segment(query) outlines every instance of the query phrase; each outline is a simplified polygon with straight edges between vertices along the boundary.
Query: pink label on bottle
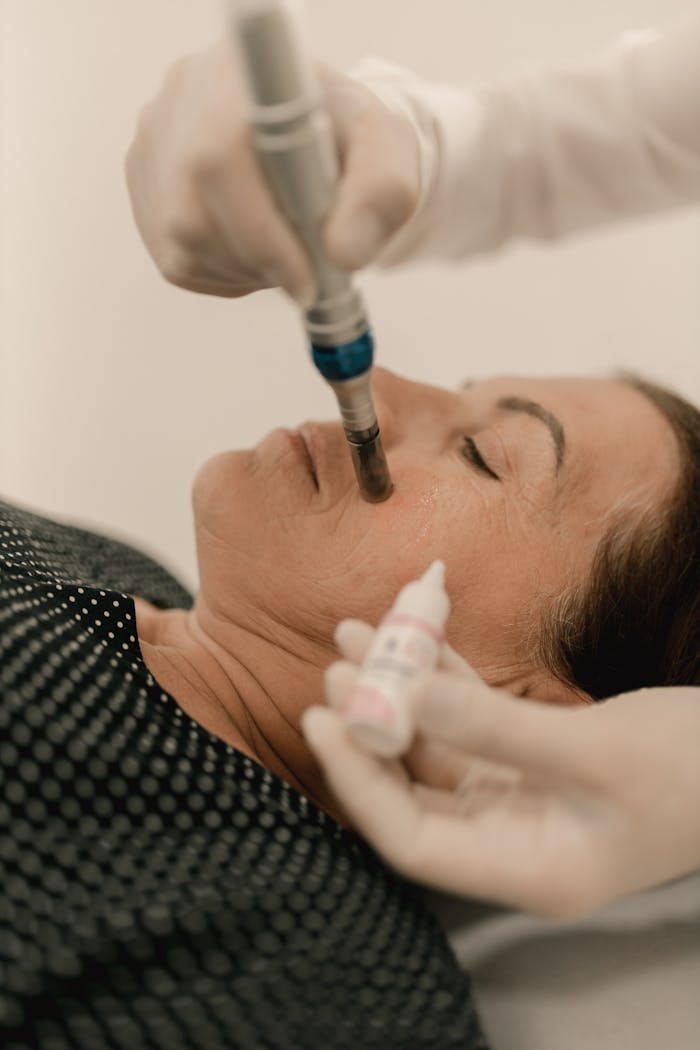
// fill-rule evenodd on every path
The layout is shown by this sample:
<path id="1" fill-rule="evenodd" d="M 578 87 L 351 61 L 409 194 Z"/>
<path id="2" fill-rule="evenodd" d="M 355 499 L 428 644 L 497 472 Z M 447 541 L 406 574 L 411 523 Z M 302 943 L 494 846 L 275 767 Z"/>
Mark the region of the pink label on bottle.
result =
<path id="1" fill-rule="evenodd" d="M 418 628 L 435 640 L 438 644 L 442 644 L 444 638 L 443 633 L 437 630 L 429 623 L 419 617 L 408 614 L 398 613 L 389 613 L 381 622 L 381 626 L 392 624 L 411 626 Z"/>
<path id="2" fill-rule="evenodd" d="M 378 722 L 388 725 L 393 725 L 396 720 L 395 712 L 384 696 L 379 691 L 366 686 L 359 686 L 353 693 L 348 706 L 343 713 L 345 717 L 351 720 L 359 720 L 366 719 L 373 722 Z"/>

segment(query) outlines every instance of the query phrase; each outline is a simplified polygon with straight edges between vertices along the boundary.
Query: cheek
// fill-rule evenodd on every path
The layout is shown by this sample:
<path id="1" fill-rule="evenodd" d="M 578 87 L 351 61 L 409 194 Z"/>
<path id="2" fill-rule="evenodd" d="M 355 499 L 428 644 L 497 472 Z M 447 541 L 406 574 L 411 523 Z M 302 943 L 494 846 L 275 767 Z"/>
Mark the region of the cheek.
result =
<path id="1" fill-rule="evenodd" d="M 448 589 L 452 606 L 447 635 L 448 641 L 480 671 L 487 665 L 529 659 L 545 604 L 563 589 L 568 579 L 558 542 L 549 531 L 514 527 L 513 518 L 493 514 L 490 518 L 469 522 L 461 538 L 456 539 L 447 575 Z"/>
<path id="2" fill-rule="evenodd" d="M 360 516 L 360 525 L 364 533 L 364 542 L 376 567 L 376 575 L 387 582 L 388 604 L 392 602 L 397 590 L 409 581 L 416 578 L 436 559 L 444 560 L 449 570 L 461 556 L 468 528 L 469 511 L 462 492 L 449 480 L 433 472 L 422 472 L 409 480 L 397 474 L 396 490 L 385 503 L 368 508 Z"/>
<path id="3" fill-rule="evenodd" d="M 378 537 L 395 545 L 397 557 L 403 555 L 409 558 L 429 546 L 439 522 L 443 486 L 437 475 L 431 474 L 411 483 L 399 481 L 391 497 L 373 508 L 373 527 Z"/>
<path id="4" fill-rule="evenodd" d="M 365 503 L 355 496 L 342 510 L 332 536 L 326 537 L 316 556 L 327 568 L 329 576 L 342 590 L 343 616 L 357 616 L 370 622 L 376 622 L 392 604 L 399 589 L 406 583 L 420 575 L 434 559 L 444 557 L 447 552 L 437 538 L 440 534 L 441 509 L 444 487 L 436 474 L 426 472 L 410 479 L 396 470 L 394 491 L 389 499 L 379 504 Z"/>

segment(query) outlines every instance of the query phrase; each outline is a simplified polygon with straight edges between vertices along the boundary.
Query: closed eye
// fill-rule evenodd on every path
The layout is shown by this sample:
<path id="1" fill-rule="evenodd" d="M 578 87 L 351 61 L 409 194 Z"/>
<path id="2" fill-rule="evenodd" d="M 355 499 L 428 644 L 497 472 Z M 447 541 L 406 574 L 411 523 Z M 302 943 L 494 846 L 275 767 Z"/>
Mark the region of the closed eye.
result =
<path id="1" fill-rule="evenodd" d="M 499 476 L 491 468 L 484 460 L 476 445 L 470 436 L 465 435 L 463 439 L 462 453 L 467 460 L 478 469 L 485 473 L 496 480 L 501 480 Z"/>

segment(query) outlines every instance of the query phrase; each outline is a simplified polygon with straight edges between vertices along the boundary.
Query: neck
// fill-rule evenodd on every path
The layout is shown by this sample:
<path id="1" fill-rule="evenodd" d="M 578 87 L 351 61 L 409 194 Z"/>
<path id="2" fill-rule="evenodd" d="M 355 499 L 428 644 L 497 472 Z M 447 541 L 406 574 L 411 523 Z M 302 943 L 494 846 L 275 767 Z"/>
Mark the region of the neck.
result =
<path id="1" fill-rule="evenodd" d="M 302 712 L 313 703 L 322 703 L 322 674 L 334 654 L 329 642 L 315 641 L 278 624 L 258 623 L 246 626 L 219 618 L 199 593 L 192 610 L 160 610 L 141 599 L 135 598 L 137 630 L 144 662 L 159 685 L 175 699 L 180 707 L 201 725 L 288 782 L 341 823 L 348 823 L 326 786 L 318 766 L 306 744 L 298 723 Z"/>

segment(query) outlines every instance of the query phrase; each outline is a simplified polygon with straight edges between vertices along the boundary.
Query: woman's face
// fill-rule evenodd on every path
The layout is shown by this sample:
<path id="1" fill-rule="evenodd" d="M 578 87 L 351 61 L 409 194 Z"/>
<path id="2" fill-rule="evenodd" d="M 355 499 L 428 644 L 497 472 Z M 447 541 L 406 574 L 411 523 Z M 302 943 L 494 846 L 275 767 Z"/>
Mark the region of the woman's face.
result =
<path id="1" fill-rule="evenodd" d="M 489 682 L 552 699 L 568 700 L 567 691 L 543 677 L 534 658 L 539 620 L 548 600 L 585 577 L 610 513 L 621 506 L 634 513 L 660 501 L 671 491 L 679 470 L 675 439 L 665 419 L 641 393 L 614 380 L 565 378 L 496 378 L 451 391 L 409 381 L 375 368 L 373 390 L 395 492 L 384 504 L 368 504 L 360 498 L 340 423 L 306 423 L 296 432 L 274 431 L 252 450 L 223 453 L 208 461 L 198 473 L 193 491 L 201 590 L 224 615 L 236 602 L 319 640 L 331 638 L 337 621 L 350 615 L 376 623 L 403 584 L 420 574 L 436 557 L 446 562 L 446 585 L 452 604 L 447 637 Z"/>

